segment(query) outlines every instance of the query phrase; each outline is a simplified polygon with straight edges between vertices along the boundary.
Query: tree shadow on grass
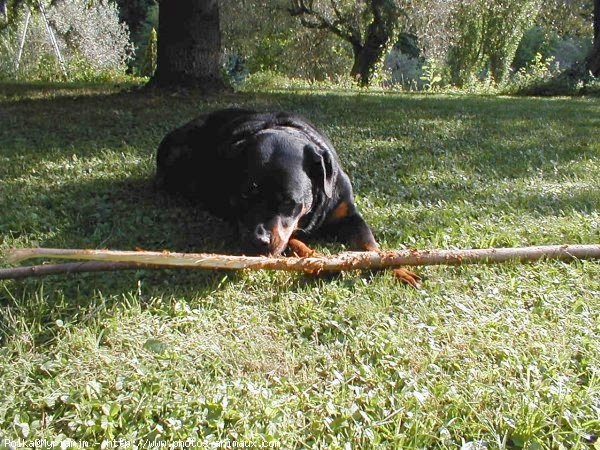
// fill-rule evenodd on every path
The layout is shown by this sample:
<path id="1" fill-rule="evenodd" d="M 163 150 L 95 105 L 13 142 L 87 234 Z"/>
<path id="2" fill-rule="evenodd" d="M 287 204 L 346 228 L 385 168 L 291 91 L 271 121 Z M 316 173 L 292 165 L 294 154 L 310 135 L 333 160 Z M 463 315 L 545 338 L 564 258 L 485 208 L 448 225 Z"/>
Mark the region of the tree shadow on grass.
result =
<path id="1" fill-rule="evenodd" d="M 98 179 L 85 183 L 78 182 L 64 187 L 59 191 L 47 193 L 38 205 L 29 205 L 40 215 L 50 209 L 59 210 L 65 220 L 60 228 L 49 238 L 39 244 L 48 247 L 59 246 L 77 248 L 102 248 L 128 250 L 138 249 L 181 252 L 239 252 L 234 228 L 188 201 L 155 191 L 151 177 L 128 179 Z"/>
<path id="2" fill-rule="evenodd" d="M 347 94 L 315 91 L 296 93 L 238 93 L 208 100 L 192 92 L 162 93 L 140 91 L 106 92 L 100 90 L 99 94 L 73 95 L 68 93 L 60 97 L 26 99 L 4 105 L 0 124 L 4 137 L 0 139 L 4 154 L 18 156 L 24 151 L 39 153 L 31 156 L 40 159 L 50 151 L 75 153 L 81 156 L 97 153 L 101 149 L 117 149 L 128 145 L 143 154 L 150 155 L 167 132 L 205 111 L 234 106 L 294 111 L 305 115 L 329 134 L 344 161 L 349 145 L 352 152 L 362 152 L 372 165 L 390 152 L 404 153 L 416 163 L 395 169 L 418 171 L 421 157 L 441 160 L 443 156 L 467 158 L 469 165 L 484 172 L 492 166 L 499 175 L 518 177 L 529 167 L 545 167 L 557 158 L 565 160 L 577 156 L 569 142 L 575 142 L 585 128 L 598 126 L 596 105 L 585 100 L 493 97 L 479 96 L 456 96 Z M 397 142 L 381 155 L 377 155 L 379 142 Z M 21 88 L 35 91 L 35 86 Z M 357 158 L 356 163 L 365 162 Z"/>

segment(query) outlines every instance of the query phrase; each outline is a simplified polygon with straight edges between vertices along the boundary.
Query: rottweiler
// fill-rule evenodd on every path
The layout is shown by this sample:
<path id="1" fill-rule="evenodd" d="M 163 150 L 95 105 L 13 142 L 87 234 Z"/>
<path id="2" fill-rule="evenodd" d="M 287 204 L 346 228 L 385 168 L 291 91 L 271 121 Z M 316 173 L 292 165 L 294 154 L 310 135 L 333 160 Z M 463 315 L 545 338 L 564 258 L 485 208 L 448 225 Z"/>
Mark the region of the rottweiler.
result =
<path id="1" fill-rule="evenodd" d="M 281 255 L 288 248 L 297 256 L 312 256 L 316 254 L 301 241 L 305 238 L 316 235 L 331 235 L 350 245 L 353 250 L 380 251 L 373 234 L 355 206 L 350 179 L 342 169 L 335 150 L 328 138 L 310 122 L 300 116 L 283 112 L 260 112 L 244 109 L 224 109 L 203 115 L 169 133 L 160 144 L 157 155 L 156 187 L 171 194 L 186 197 L 213 214 L 238 226 L 243 247 L 251 254 Z M 403 281 L 416 287 L 420 280 L 418 276 L 404 269 L 395 269 L 394 274 Z"/>

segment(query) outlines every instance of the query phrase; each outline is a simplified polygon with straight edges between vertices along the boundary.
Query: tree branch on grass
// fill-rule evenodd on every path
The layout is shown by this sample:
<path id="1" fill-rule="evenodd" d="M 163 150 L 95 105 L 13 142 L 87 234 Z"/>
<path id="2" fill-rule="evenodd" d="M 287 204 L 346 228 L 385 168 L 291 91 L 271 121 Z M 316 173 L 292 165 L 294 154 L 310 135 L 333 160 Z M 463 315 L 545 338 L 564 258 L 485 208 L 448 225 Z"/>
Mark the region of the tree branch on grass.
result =
<path id="1" fill-rule="evenodd" d="M 488 263 L 502 263 L 510 261 L 529 262 L 545 259 L 553 259 L 567 261 L 577 260 L 600 259 L 600 245 L 552 245 L 517 248 L 501 248 L 458 250 L 418 250 L 414 249 L 395 251 L 369 252 L 346 252 L 330 256 L 298 257 L 238 256 L 229 255 L 134 251 L 48 249 L 44 248 L 14 249 L 8 253 L 7 261 L 14 263 L 35 258 L 49 258 L 85 260 L 89 262 L 41 265 L 15 268 L 0 269 L 0 279 L 11 279 L 65 273 L 135 269 L 181 268 L 195 269 L 270 270 L 300 271 L 313 273 L 355 270 L 374 270 L 407 266 L 477 264 Z"/>
<path id="2" fill-rule="evenodd" d="M 154 266 L 147 266 L 143 264 L 134 263 L 103 261 L 86 261 L 84 262 L 78 262 L 51 264 L 44 264 L 11 268 L 5 269 L 0 269 L 0 280 L 5 279 L 20 279 L 60 274 L 66 274 L 67 275 L 75 273 L 109 271 L 126 270 L 150 268 L 157 268 Z"/>

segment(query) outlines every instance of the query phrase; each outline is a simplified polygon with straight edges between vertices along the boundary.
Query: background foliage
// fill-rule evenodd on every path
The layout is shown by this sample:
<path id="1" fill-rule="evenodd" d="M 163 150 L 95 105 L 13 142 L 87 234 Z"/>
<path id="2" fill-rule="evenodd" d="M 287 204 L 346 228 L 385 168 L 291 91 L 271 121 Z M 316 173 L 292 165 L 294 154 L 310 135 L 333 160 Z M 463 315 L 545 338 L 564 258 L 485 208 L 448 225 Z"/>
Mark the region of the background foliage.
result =
<path id="1" fill-rule="evenodd" d="M 452 85 L 470 89 L 496 87 L 513 89 L 523 85 L 522 69 L 540 64 L 539 54 L 544 64 L 552 67 L 543 77 L 529 78 L 527 83 L 536 84 L 554 79 L 565 70 L 577 70 L 584 75 L 583 62 L 591 47 L 593 1 L 574 2 L 559 0 L 506 0 L 491 3 L 483 0 L 390 0 L 401 13 L 397 18 L 396 31 L 389 41 L 381 59 L 373 68 L 371 84 L 413 90 L 432 86 L 426 79 L 439 79 L 434 88 Z M 221 4 L 221 24 L 224 48 L 224 73 L 236 86 L 249 77 L 267 80 L 269 76 L 295 78 L 311 81 L 334 83 L 353 83 L 349 76 L 353 63 L 353 52 L 350 43 L 326 29 L 308 28 L 290 14 L 291 0 L 223 0 Z M 67 55 L 70 78 L 77 79 L 107 78 L 126 73 L 151 77 L 156 63 L 156 41 L 153 35 L 158 19 L 158 5 L 155 0 L 116 1 L 84 0 L 55 0 L 49 10 L 61 47 Z M 28 37 L 20 79 L 58 80 L 61 75 L 41 24 L 36 19 Z M 23 12 L 16 2 L 10 2 L 8 20 L 0 21 L 0 78 L 14 79 L 14 64 Z M 342 29 L 365 29 L 370 20 L 359 0 L 336 0 L 332 2 L 311 1 L 328 20 L 335 21 L 337 10 Z"/>
<path id="2" fill-rule="evenodd" d="M 433 61 L 443 79 L 437 86 L 447 85 L 464 86 L 485 83 L 501 86 L 513 83 L 520 69 L 535 62 L 538 52 L 545 61 L 552 58 L 556 69 L 568 69 L 582 63 L 591 46 L 592 30 L 591 14 L 593 5 L 590 1 L 578 2 L 527 0 L 507 0 L 492 3 L 480 0 L 424 0 L 405 2 L 397 0 L 397 8 L 403 12 L 398 20 L 398 36 L 390 41 L 384 58 L 376 68 L 373 81 L 388 86 L 398 84 L 409 89 L 423 87 L 423 66 L 431 67 Z M 225 2 L 222 15 L 228 48 L 250 75 L 264 70 L 312 80 L 339 79 L 347 76 L 352 65 L 352 51 L 348 43 L 326 30 L 306 28 L 289 16 L 289 1 L 266 2 L 248 0 L 243 2 Z M 350 26 L 355 21 L 366 20 L 358 14 L 359 9 L 353 1 L 338 1 L 330 4 L 337 4 Z M 323 1 L 322 10 L 325 17 L 334 20 L 335 14 Z M 264 20 L 264 16 L 270 16 L 272 20 Z"/>
<path id="3" fill-rule="evenodd" d="M 277 72 L 292 77 L 321 80 L 334 78 L 345 73 L 351 63 L 351 54 L 348 44 L 321 30 L 310 30 L 301 26 L 287 11 L 289 0 L 276 0 L 272 1 L 248 0 L 242 2 L 227 0 L 222 3 L 221 11 L 225 50 L 228 56 L 239 60 L 247 72 L 254 73 L 262 71 Z"/>
<path id="4" fill-rule="evenodd" d="M 507 0 L 499 2 L 490 2 L 479 0 L 462 1 L 453 15 L 452 28 L 455 39 L 449 53 L 448 63 L 453 84 L 461 86 L 482 76 L 488 76 L 497 83 L 503 83 L 509 74 L 510 68 L 520 41 L 525 31 L 533 25 L 542 4 L 540 0 L 523 1 L 519 0 Z"/>
<path id="5" fill-rule="evenodd" d="M 119 20 L 119 12 L 116 4 L 112 2 L 90 2 L 86 0 L 62 0 L 49 5 L 46 10 L 48 20 L 54 32 L 60 52 L 65 60 L 67 79 L 85 81 L 113 79 L 124 73 L 128 62 L 132 58 L 134 49 L 130 41 L 127 26 Z M 25 3 L 11 7 L 9 19 L 0 30 L 0 78 L 46 81 L 61 80 L 65 79 L 65 75 L 59 65 L 40 13 L 34 2 L 30 7 Z M 21 61 L 17 71 L 17 55 L 20 41 L 24 31 L 24 19 L 27 8 L 32 12 L 25 40 Z"/>

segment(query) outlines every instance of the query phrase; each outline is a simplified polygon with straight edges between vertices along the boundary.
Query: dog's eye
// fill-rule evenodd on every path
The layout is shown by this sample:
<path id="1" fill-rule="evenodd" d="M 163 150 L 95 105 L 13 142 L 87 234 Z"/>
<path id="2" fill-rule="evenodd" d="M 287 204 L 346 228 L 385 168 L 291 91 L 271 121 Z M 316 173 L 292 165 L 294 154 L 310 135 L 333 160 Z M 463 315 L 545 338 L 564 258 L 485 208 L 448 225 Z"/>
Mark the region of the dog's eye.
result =
<path id="1" fill-rule="evenodd" d="M 294 214 L 296 212 L 297 206 L 300 206 L 292 199 L 284 199 L 280 204 L 280 208 L 282 212 L 290 214 Z"/>

